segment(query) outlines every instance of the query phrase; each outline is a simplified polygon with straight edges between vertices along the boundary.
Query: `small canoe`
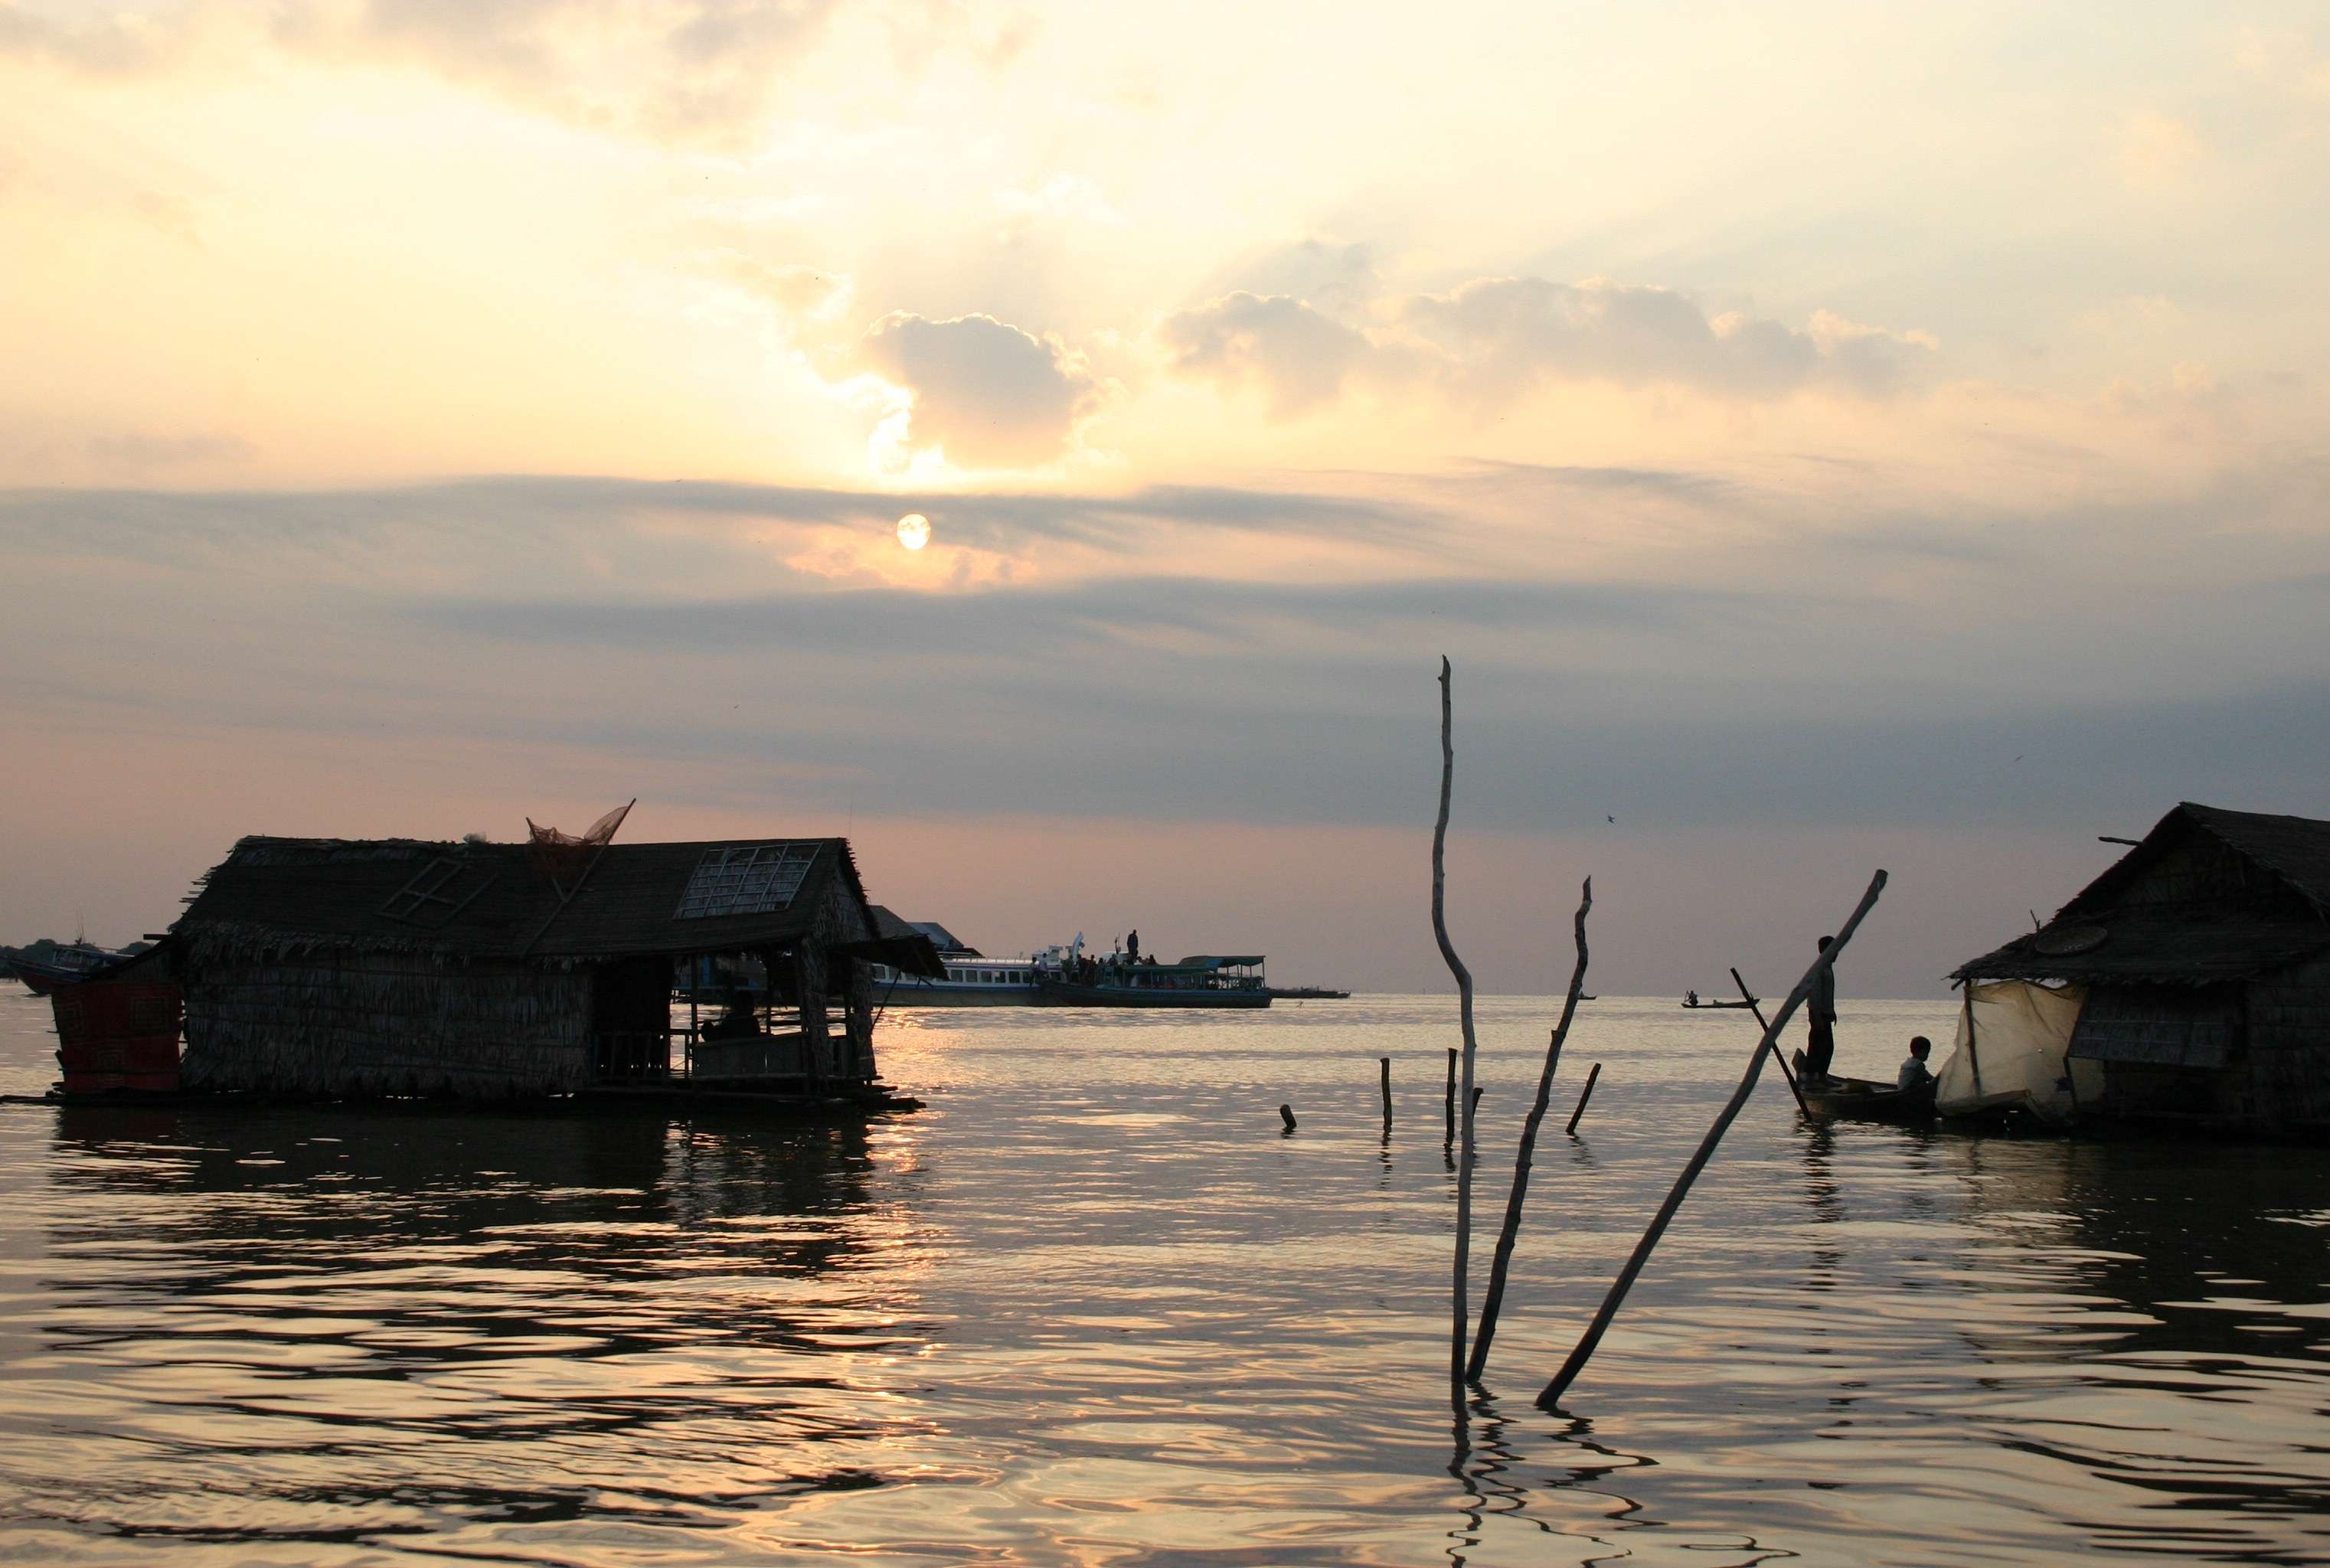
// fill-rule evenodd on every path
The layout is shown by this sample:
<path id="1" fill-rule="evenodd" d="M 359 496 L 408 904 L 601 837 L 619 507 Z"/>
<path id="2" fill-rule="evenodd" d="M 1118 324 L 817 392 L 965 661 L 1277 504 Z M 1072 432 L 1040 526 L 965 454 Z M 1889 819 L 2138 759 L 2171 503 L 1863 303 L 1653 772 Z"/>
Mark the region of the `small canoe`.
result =
<path id="1" fill-rule="evenodd" d="M 1819 1082 L 1801 1082 L 1802 1093 L 1806 1111 L 1814 1117 L 1897 1122 L 1924 1122 L 1935 1117 L 1935 1085 L 1932 1081 L 1906 1091 L 1892 1084 L 1863 1080 L 1833 1078 Z"/>
<path id="2" fill-rule="evenodd" d="M 1679 1005 L 1686 1009 L 1746 1009 L 1754 1007 L 1760 999 L 1751 1000 L 1693 1000 L 1686 999 Z"/>

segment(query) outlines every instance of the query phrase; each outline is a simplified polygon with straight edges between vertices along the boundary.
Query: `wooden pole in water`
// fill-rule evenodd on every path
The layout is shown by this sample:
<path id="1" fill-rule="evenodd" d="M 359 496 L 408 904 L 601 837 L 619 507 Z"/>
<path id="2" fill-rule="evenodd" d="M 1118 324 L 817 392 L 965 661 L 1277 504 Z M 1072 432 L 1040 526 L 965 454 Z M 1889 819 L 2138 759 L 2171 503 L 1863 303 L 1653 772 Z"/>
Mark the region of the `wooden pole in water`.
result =
<path id="1" fill-rule="evenodd" d="M 1451 1405 L 1461 1429 L 1465 1420 L 1464 1374 L 1466 1353 L 1473 1157 L 1474 1150 L 1473 1080 L 1476 1052 L 1473 1011 L 1473 980 L 1450 940 L 1444 919 L 1445 843 L 1453 787 L 1453 705 L 1451 665 L 1444 655 L 1440 674 L 1443 768 L 1432 853 L 1432 920 L 1437 946 L 1458 987 L 1462 1043 L 1462 1089 L 1461 1157 L 1458 1161 L 1456 1229 L 1454 1253 L 1450 1376 Z"/>
<path id="2" fill-rule="evenodd" d="M 1753 1091 L 1766 1053 L 1773 1049 L 1777 1035 L 1804 1000 L 1817 975 L 1832 966 L 1887 883 L 1887 873 L 1879 869 L 1861 901 L 1831 945 L 1820 954 L 1789 994 L 1778 1015 L 1761 1035 L 1739 1083 L 1692 1156 L 1615 1280 L 1596 1316 L 1566 1362 L 1535 1400 L 1539 1409 L 1557 1410 L 1560 1397 L 1584 1368 L 1657 1243 L 1681 1204 L 1691 1186 L 1710 1159 L 1719 1141 Z"/>
<path id="3" fill-rule="evenodd" d="M 1292 1133 L 1296 1130 L 1297 1121 L 1289 1103 L 1283 1103 L 1278 1109 L 1283 1123 L 1283 1132 Z"/>
<path id="4" fill-rule="evenodd" d="M 1573 1136 L 1586 1109 L 1598 1079 L 1601 1063 L 1594 1063 L 1580 1096 L 1565 1129 L 1566 1134 Z"/>
<path id="5" fill-rule="evenodd" d="M 1387 1056 L 1379 1059 L 1383 1127 L 1387 1135 L 1390 1131 L 1393 1117 L 1391 1082 L 1391 1059 Z"/>
<path id="6" fill-rule="evenodd" d="M 1444 1094 L 1445 1129 L 1444 1142 L 1454 1145 L 1456 1130 L 1455 1122 L 1456 1084 L 1459 1052 L 1456 1047 L 1449 1047 L 1447 1053 L 1446 1078 Z"/>
<path id="7" fill-rule="evenodd" d="M 1776 1044 L 1773 1056 L 1802 1113 L 1810 1114 L 1800 1086 L 1783 1054 Z M 1754 995 L 1747 987 L 1738 968 L 1734 967 L 1729 971 L 1759 1025 L 1769 1027 Z"/>
<path id="8" fill-rule="evenodd" d="M 1514 1174 L 1466 1374 L 1469 1382 L 1481 1378 L 1495 1333 L 1523 1209 L 1538 1134 L 1548 1108 L 1560 1053 L 1578 1003 L 1588 961 L 1585 923 L 1592 903 L 1591 877 L 1586 880 L 1574 923 L 1577 959 L 1560 1016 L 1551 1034 L 1547 1056 L 1531 1109 L 1527 1114 L 1518 1147 Z"/>

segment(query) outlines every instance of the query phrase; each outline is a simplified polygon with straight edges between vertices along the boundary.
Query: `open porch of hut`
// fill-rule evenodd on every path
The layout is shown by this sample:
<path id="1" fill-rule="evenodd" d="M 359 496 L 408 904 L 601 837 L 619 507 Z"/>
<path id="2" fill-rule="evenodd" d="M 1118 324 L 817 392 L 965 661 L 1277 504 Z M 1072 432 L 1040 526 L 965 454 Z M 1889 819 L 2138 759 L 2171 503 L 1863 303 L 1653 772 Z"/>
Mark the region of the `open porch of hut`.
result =
<path id="1" fill-rule="evenodd" d="M 1937 1105 L 1946 1115 L 2020 1108 L 2048 1122 L 2124 1119 L 2278 1131 L 2330 1127 L 2330 822 L 2182 803 L 2138 843 L 2041 927 L 1960 967 L 1951 977 L 1965 987 L 1956 1050 L 1942 1072 Z"/>
<path id="2" fill-rule="evenodd" d="M 874 962 L 925 973 L 939 968 L 927 940 L 885 936 L 876 929 L 847 840 L 834 838 L 583 845 L 247 837 L 204 878 L 165 942 L 184 995 L 185 1089 L 355 1096 L 525 1097 L 687 1086 L 820 1098 L 867 1094 L 876 1082 Z M 768 983 L 717 1015 L 674 1005 L 675 978 L 706 959 L 757 963 Z"/>

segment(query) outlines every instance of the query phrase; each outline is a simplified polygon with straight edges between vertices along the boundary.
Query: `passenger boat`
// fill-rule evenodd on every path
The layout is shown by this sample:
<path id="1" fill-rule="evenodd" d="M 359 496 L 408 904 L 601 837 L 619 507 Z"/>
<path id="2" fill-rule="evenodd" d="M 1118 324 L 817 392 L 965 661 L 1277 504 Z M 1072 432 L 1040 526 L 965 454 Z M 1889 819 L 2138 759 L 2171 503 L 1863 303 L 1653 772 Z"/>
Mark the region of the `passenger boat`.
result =
<path id="1" fill-rule="evenodd" d="M 877 963 L 872 967 L 875 999 L 878 1006 L 914 1007 L 1026 1006 L 1045 1005 L 1047 999 L 1038 980 L 1040 967 L 1059 968 L 1054 957 L 1063 950 L 1055 949 L 1035 958 L 990 959 L 971 949 L 947 951 L 941 955 L 947 974 L 943 979 L 911 975 Z"/>
<path id="2" fill-rule="evenodd" d="M 1045 976 L 1038 981 L 1047 1001 L 1057 1006 L 1203 1009 L 1250 1009 L 1269 1007 L 1274 996 L 1264 977 L 1264 958 L 1260 955 L 1229 956 L 1196 955 L 1174 964 L 1160 964 L 1151 959 L 1133 963 L 1119 958 L 1070 965 L 1062 972 Z"/>
<path id="3" fill-rule="evenodd" d="M 1074 941 L 1021 958 L 994 959 L 952 940 L 940 950 L 945 978 L 916 977 L 877 963 L 872 967 L 876 1003 L 885 1007 L 1061 1006 L 1244 1009 L 1268 1007 L 1274 994 L 1265 982 L 1263 955 L 1190 956 L 1170 965 L 1122 951 L 1102 957 L 1084 955 L 1081 933 Z M 1321 990 L 1304 993 L 1312 996 L 1348 996 Z M 943 927 L 920 926 L 925 931 L 943 931 Z"/>

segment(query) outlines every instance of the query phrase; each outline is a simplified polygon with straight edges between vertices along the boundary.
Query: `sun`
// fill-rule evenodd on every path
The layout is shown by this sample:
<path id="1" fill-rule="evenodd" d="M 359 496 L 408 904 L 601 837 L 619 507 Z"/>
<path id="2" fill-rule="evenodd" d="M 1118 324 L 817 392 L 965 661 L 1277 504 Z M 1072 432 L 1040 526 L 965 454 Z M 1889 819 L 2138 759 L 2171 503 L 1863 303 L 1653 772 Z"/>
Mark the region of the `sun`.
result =
<path id="1" fill-rule="evenodd" d="M 919 513 L 910 513 L 901 517 L 896 524 L 896 536 L 902 546 L 909 552 L 918 551 L 923 548 L 931 537 L 931 527 L 927 517 Z"/>

